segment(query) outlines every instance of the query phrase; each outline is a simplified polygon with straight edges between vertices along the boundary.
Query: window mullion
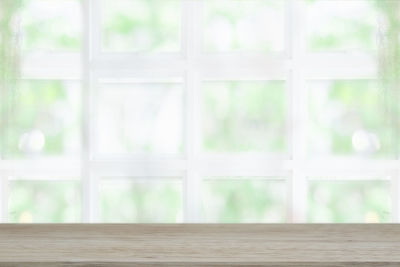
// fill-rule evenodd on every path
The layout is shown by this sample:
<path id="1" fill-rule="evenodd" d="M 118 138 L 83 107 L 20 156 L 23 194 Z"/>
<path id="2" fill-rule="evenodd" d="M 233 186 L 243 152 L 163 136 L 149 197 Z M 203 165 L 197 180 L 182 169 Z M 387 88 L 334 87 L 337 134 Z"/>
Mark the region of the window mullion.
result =
<path id="1" fill-rule="evenodd" d="M 186 87 L 185 98 L 186 102 L 185 133 L 185 148 L 187 164 L 186 176 L 184 183 L 184 218 L 185 222 L 200 222 L 200 216 L 201 179 L 198 171 L 196 161 L 196 155 L 199 149 L 200 131 L 199 127 L 200 123 L 199 109 L 201 98 L 199 94 L 200 84 L 199 72 L 196 66 L 196 62 L 200 53 L 201 33 L 201 14 L 202 2 L 195 0 L 185 0 L 183 3 L 182 15 L 183 35 L 182 33 L 183 42 L 182 46 L 186 60 Z"/>
<path id="2" fill-rule="evenodd" d="M 400 175 L 400 171 L 398 170 L 392 172 L 391 179 L 391 190 L 392 210 L 391 209 L 392 216 L 392 222 L 395 223 L 399 223 L 400 221 L 400 180 L 399 182 Z"/>
<path id="3" fill-rule="evenodd" d="M 8 219 L 8 185 L 7 176 L 5 172 L 0 172 L 0 223 L 7 223 Z"/>
<path id="4" fill-rule="evenodd" d="M 83 201 L 82 216 L 84 222 L 98 222 L 98 208 L 99 204 L 98 197 L 97 182 L 90 167 L 90 163 L 92 147 L 91 146 L 92 141 L 91 134 L 93 132 L 91 128 L 92 126 L 91 110 L 92 106 L 92 88 L 93 84 L 92 80 L 93 70 L 90 63 L 92 59 L 92 57 L 97 55 L 97 46 L 99 45 L 96 33 L 100 27 L 98 18 L 99 14 L 99 1 L 95 0 L 85 0 L 83 3 L 83 49 L 82 54 L 83 74 L 82 83 L 83 85 L 82 92 L 82 165 L 81 169 L 82 171 L 82 197 Z"/>
<path id="5" fill-rule="evenodd" d="M 289 193 L 290 197 L 289 206 L 289 222 L 293 222 L 300 223 L 305 222 L 306 218 L 307 182 L 303 167 L 303 162 L 305 157 L 306 123 L 306 105 L 307 99 L 303 69 L 305 36 L 304 33 L 304 5 L 303 1 L 295 0 L 289 0 L 287 8 L 287 33 L 288 42 L 287 51 L 291 60 L 291 68 L 289 72 L 289 82 L 288 80 L 290 103 L 290 111 L 291 123 L 290 142 L 291 154 L 293 162 L 292 169 L 292 176 L 289 185 Z"/>

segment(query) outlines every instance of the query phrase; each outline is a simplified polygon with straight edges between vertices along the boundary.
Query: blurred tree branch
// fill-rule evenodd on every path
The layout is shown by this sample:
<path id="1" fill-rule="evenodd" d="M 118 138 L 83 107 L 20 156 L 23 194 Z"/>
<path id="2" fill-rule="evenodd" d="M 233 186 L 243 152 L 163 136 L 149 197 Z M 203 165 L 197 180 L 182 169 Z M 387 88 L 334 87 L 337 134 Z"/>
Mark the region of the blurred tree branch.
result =
<path id="1" fill-rule="evenodd" d="M 10 119 L 9 116 L 12 112 L 18 80 L 20 65 L 19 55 L 18 34 L 19 29 L 18 24 L 18 13 L 23 4 L 23 0 L 1 0 L 0 3 L 0 98 L 1 96 L 0 103 L 0 153 L 3 154 L 6 142 L 6 130 Z"/>
<path id="2" fill-rule="evenodd" d="M 398 154 L 400 146 L 399 147 L 400 115 L 400 1 L 394 0 L 375 0 L 376 6 L 381 12 L 379 44 L 380 43 L 378 54 L 379 64 L 378 68 L 380 81 L 383 88 L 383 94 L 385 109 L 385 118 L 392 131 L 390 135 L 391 142 L 396 148 L 395 150 Z"/>

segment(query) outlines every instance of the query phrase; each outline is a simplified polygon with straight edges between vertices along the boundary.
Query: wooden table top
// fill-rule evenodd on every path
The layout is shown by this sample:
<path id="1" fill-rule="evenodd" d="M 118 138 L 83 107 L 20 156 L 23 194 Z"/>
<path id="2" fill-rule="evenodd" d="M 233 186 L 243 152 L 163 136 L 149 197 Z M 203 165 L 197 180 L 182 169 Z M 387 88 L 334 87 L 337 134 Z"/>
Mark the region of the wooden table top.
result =
<path id="1" fill-rule="evenodd" d="M 0 266 L 224 266 L 337 266 L 400 266 L 400 225 L 392 224 L 194 224 L 18 224 L 0 224 Z"/>

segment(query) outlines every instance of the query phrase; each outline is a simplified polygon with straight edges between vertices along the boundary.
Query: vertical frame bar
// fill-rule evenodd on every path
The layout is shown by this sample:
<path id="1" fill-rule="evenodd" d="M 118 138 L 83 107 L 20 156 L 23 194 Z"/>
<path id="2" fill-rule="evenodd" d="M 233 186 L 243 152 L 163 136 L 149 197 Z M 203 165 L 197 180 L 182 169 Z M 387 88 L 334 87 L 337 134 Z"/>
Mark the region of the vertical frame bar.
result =
<path id="1" fill-rule="evenodd" d="M 196 157 L 199 151 L 200 116 L 199 111 L 201 82 L 199 72 L 196 66 L 196 62 L 199 56 L 201 47 L 201 27 L 202 1 L 196 0 L 183 0 L 182 17 L 182 37 L 183 39 L 182 46 L 186 62 L 185 87 L 186 112 L 185 127 L 185 152 L 187 163 L 186 176 L 184 182 L 184 222 L 200 222 L 201 183 L 201 178 L 198 171 L 196 161 Z"/>
<path id="2" fill-rule="evenodd" d="M 400 174 L 400 170 L 397 170 L 392 172 L 391 177 L 391 186 L 392 214 L 392 222 L 395 223 L 400 223 L 400 180 L 399 182 Z"/>
<path id="3" fill-rule="evenodd" d="M 96 47 L 98 47 L 98 33 L 99 27 L 98 23 L 99 9 L 98 5 L 101 2 L 97 0 L 84 0 L 83 3 L 83 38 L 82 64 L 83 66 L 82 85 L 82 123 L 81 128 L 82 143 L 81 170 L 82 192 L 83 207 L 82 208 L 82 217 L 84 222 L 98 222 L 98 204 L 97 182 L 92 173 L 90 165 L 91 155 L 91 144 L 92 140 L 91 135 L 91 127 L 92 123 L 91 120 L 92 96 L 91 92 L 92 84 L 92 75 L 91 62 L 96 53 Z"/>
<path id="4" fill-rule="evenodd" d="M 8 178 L 6 172 L 0 172 L 0 223 L 7 223 L 8 221 Z"/>
<path id="5" fill-rule="evenodd" d="M 289 56 L 291 64 L 290 65 L 289 78 L 288 82 L 290 99 L 290 116 L 291 122 L 290 133 L 291 139 L 290 143 L 292 160 L 292 175 L 289 184 L 290 197 L 289 216 L 289 222 L 302 223 L 306 221 L 307 195 L 307 184 L 306 175 L 304 171 L 303 164 L 306 154 L 306 145 L 307 101 L 307 94 L 304 77 L 303 68 L 305 45 L 304 22 L 304 2 L 301 0 L 288 0 L 287 5 L 287 17 L 286 26 L 288 42 L 287 45 L 287 53 Z"/>
<path id="6" fill-rule="evenodd" d="M 91 59 L 100 57 L 101 51 L 101 24 L 102 10 L 101 5 L 104 0 L 83 0 L 88 3 L 87 18 L 86 16 L 88 31 L 87 35 L 88 41 L 89 49 L 88 53 Z"/>
<path id="7" fill-rule="evenodd" d="M 287 109 L 286 107 L 287 115 L 287 121 L 286 125 L 288 130 L 286 139 L 287 145 L 287 153 L 291 160 L 293 156 L 293 138 L 292 134 L 293 130 L 292 123 L 293 125 L 293 101 L 292 99 L 293 83 L 291 79 L 292 63 L 292 56 L 293 52 L 292 50 L 293 42 L 292 38 L 293 30 L 292 13 L 293 15 L 293 1 L 285 0 L 285 43 L 284 60 L 287 61 L 288 69 L 286 76 L 286 97 Z M 286 184 L 286 193 L 287 197 L 286 210 L 286 222 L 292 222 L 293 213 L 292 194 L 292 181 L 293 173 L 291 170 L 285 180 Z"/>

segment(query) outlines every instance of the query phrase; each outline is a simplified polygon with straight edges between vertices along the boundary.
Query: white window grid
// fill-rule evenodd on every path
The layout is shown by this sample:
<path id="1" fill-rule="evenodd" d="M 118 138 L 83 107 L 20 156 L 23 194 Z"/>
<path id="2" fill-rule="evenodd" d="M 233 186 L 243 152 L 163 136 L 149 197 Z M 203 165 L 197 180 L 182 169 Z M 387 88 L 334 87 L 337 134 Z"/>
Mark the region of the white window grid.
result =
<path id="1" fill-rule="evenodd" d="M 100 48 L 101 40 L 101 0 L 82 0 L 83 31 L 82 35 L 83 45 L 81 55 L 66 53 L 53 54 L 48 57 L 32 55 L 24 59 L 22 66 L 23 79 L 69 79 L 82 81 L 82 120 L 81 124 L 82 154 L 79 159 L 68 161 L 58 161 L 0 160 L 0 222 L 8 222 L 8 176 L 17 174 L 28 175 L 28 180 L 34 173 L 50 177 L 61 174 L 66 177 L 82 177 L 82 221 L 89 223 L 99 222 L 99 199 L 98 188 L 99 178 L 103 176 L 129 177 L 152 176 L 164 177 L 179 176 L 183 178 L 184 222 L 202 222 L 201 213 L 201 184 L 203 177 L 214 176 L 284 177 L 287 185 L 287 223 L 306 223 L 307 207 L 307 181 L 313 177 L 345 177 L 349 179 L 368 180 L 377 177 L 385 177 L 391 181 L 392 215 L 393 222 L 400 222 L 400 159 L 392 160 L 347 159 L 321 160 L 307 159 L 305 143 L 307 132 L 307 92 L 305 84 L 307 80 L 330 79 L 376 79 L 376 64 L 370 56 L 361 54 L 308 54 L 305 48 L 305 11 L 304 0 L 276 0 L 285 2 L 285 51 L 279 55 L 266 55 L 247 53 L 202 54 L 202 9 L 205 0 L 182 0 L 181 52 L 164 54 L 102 53 Z M 166 79 L 170 78 L 183 77 L 185 90 L 184 153 L 180 156 L 170 156 L 150 157 L 133 156 L 109 158 L 101 158 L 94 153 L 93 92 L 99 79 L 154 78 Z M 272 158 L 262 154 L 251 156 L 210 156 L 201 152 L 201 100 L 200 93 L 202 81 L 225 80 L 269 80 L 281 79 L 286 81 L 289 131 L 287 158 Z M 36 66 L 37 61 L 41 61 L 41 67 Z M 81 69 L 75 67 L 80 64 Z"/>

